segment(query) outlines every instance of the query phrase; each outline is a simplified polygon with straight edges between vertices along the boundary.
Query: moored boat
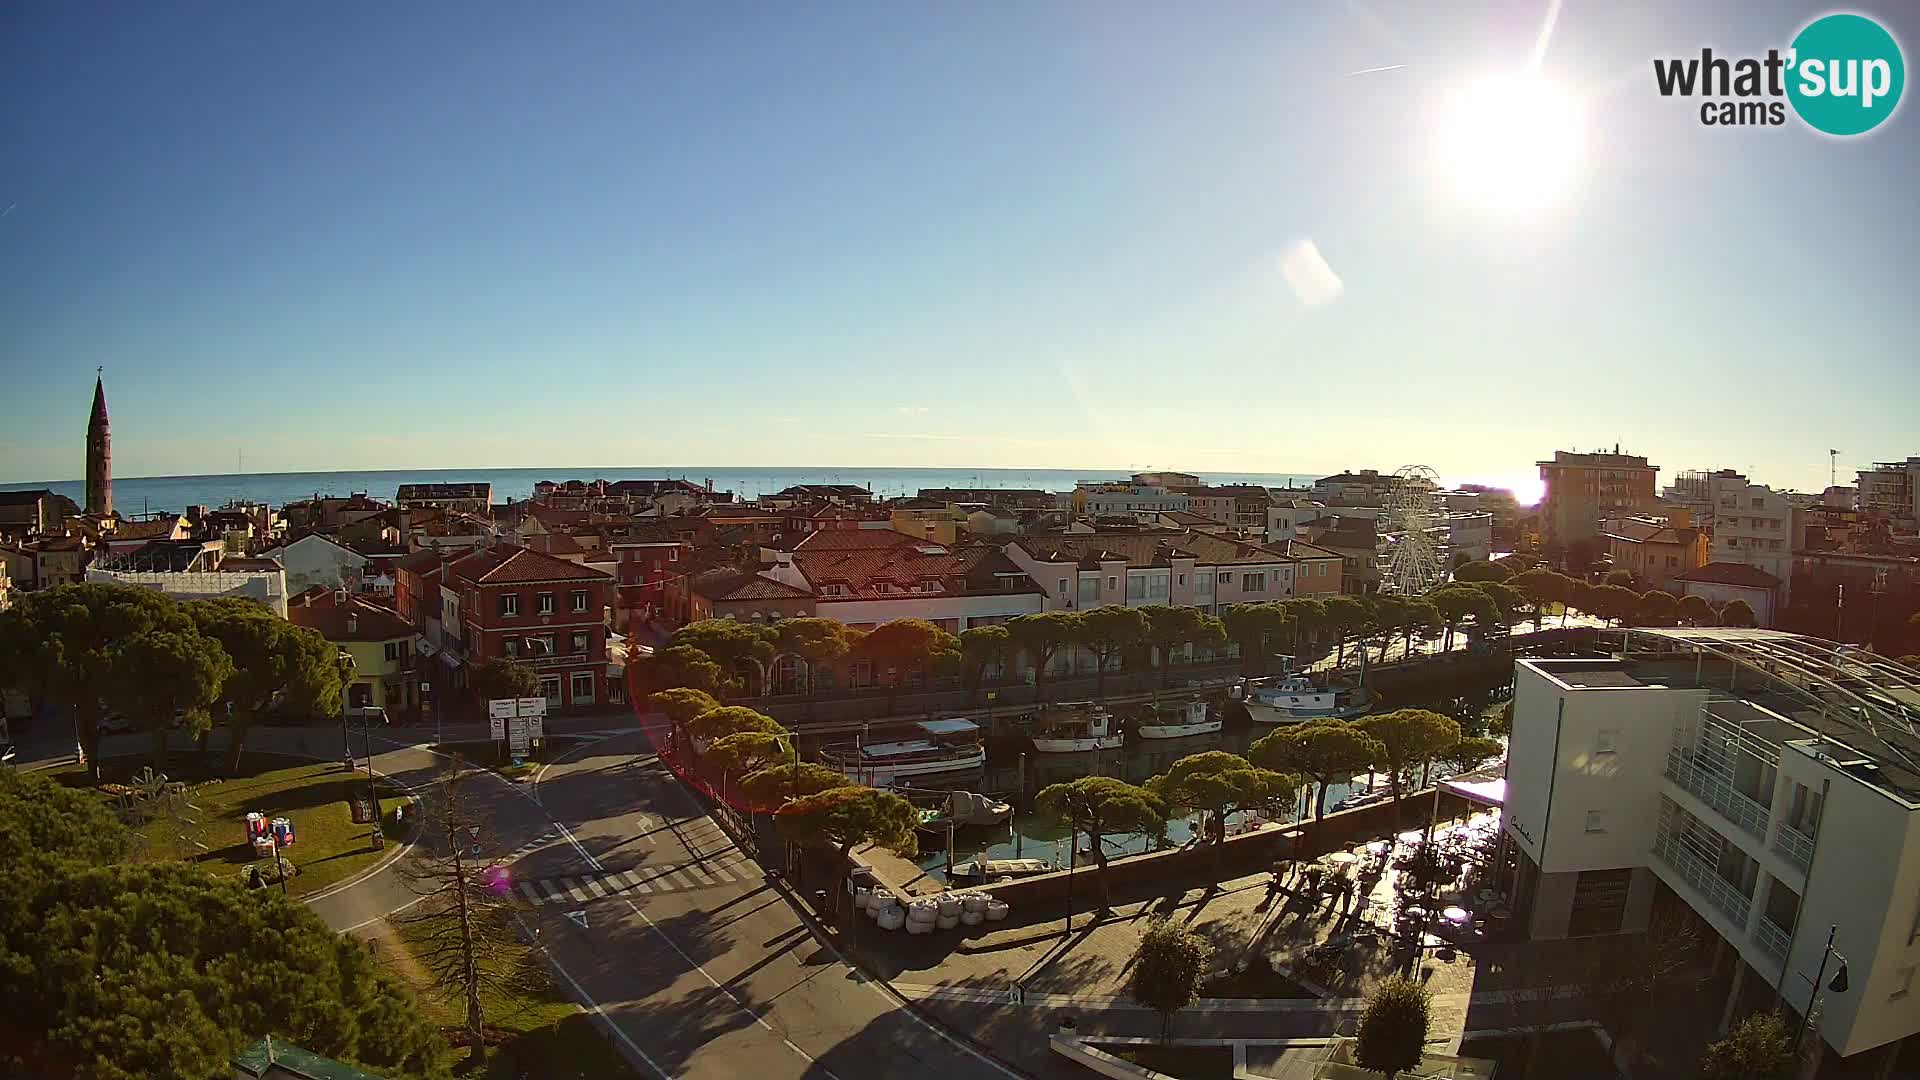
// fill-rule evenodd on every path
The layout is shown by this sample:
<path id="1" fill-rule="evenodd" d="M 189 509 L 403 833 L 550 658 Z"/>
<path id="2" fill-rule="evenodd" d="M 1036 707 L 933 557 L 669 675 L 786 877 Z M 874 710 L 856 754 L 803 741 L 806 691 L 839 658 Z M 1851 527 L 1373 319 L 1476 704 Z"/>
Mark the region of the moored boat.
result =
<path id="1" fill-rule="evenodd" d="M 1038 859 L 1019 858 L 1015 859 L 981 859 L 954 865 L 949 878 L 958 881 L 990 882 L 1002 880 L 1014 880 L 1053 872 L 1056 868 L 1052 863 Z"/>
<path id="2" fill-rule="evenodd" d="M 1275 679 L 1249 680 L 1236 689 L 1236 694 L 1245 706 L 1252 720 L 1258 723 L 1283 724 L 1331 718 L 1338 719 L 1364 715 L 1371 706 L 1371 696 L 1364 687 L 1344 688 L 1317 685 L 1305 674 L 1293 674 Z"/>
<path id="3" fill-rule="evenodd" d="M 1124 739 L 1104 706 L 1090 702 L 1066 702 L 1047 707 L 1031 723 L 1030 736 L 1035 752 L 1079 752 L 1122 747 Z"/>
<path id="4" fill-rule="evenodd" d="M 1217 732 L 1223 728 L 1222 719 L 1211 717 L 1208 702 L 1203 698 L 1197 696 L 1185 701 L 1156 701 L 1147 706 L 1135 729 L 1142 739 L 1165 739 Z"/>
<path id="5" fill-rule="evenodd" d="M 861 784 L 877 787 L 889 786 L 903 780 L 981 769 L 987 760 L 977 724 L 963 718 L 919 722 L 921 737 L 827 748 L 819 752 L 821 762 Z"/>

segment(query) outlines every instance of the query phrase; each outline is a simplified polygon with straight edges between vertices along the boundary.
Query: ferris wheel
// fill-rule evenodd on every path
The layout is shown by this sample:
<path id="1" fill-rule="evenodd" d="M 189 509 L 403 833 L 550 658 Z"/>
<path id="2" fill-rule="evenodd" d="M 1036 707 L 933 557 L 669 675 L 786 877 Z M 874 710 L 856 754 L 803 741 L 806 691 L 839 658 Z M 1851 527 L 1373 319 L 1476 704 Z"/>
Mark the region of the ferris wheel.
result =
<path id="1" fill-rule="evenodd" d="M 1395 481 L 1382 526 L 1390 546 L 1382 561 L 1382 590 L 1401 595 L 1420 595 L 1440 584 L 1445 575 L 1441 545 L 1431 531 L 1439 520 L 1435 493 L 1442 487 L 1437 473 L 1428 466 L 1405 466 L 1394 473 Z"/>

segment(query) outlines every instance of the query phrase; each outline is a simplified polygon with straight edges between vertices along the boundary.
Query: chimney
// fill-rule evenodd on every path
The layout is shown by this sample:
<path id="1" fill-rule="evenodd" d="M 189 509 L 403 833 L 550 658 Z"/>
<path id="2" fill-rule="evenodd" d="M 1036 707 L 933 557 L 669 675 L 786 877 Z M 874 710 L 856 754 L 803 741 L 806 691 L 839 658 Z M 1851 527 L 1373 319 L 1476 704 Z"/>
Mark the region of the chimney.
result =
<path id="1" fill-rule="evenodd" d="M 344 588 L 334 590 L 334 604 L 337 606 L 346 606 L 349 594 Z"/>
<path id="2" fill-rule="evenodd" d="M 349 635 L 357 633 L 357 615 L 350 609 L 347 616 L 346 623 L 346 630 Z"/>

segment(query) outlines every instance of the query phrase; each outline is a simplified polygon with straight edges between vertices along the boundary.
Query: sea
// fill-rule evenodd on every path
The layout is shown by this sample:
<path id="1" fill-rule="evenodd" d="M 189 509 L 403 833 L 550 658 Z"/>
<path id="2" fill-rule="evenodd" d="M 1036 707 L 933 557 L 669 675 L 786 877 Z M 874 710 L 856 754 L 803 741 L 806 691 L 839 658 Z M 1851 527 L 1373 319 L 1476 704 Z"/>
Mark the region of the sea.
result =
<path id="1" fill-rule="evenodd" d="M 1081 481 L 1126 481 L 1131 470 L 1068 470 L 975 468 L 595 466 L 497 469 L 435 469 L 225 474 L 113 478 L 114 507 L 124 516 L 183 510 L 190 506 L 218 507 L 232 501 L 264 502 L 276 506 L 321 495 L 347 496 L 359 492 L 380 500 L 393 500 L 401 483 L 489 482 L 495 503 L 526 499 L 538 481 L 649 479 L 670 478 L 706 483 L 746 501 L 799 484 L 858 484 L 884 498 L 915 494 L 925 488 L 1015 488 L 1067 492 Z M 1246 484 L 1280 487 L 1310 484 L 1314 476 L 1264 473 L 1206 473 L 1202 479 L 1209 484 Z M 84 504 L 84 481 L 76 480 L 0 483 L 0 490 L 49 489 Z"/>

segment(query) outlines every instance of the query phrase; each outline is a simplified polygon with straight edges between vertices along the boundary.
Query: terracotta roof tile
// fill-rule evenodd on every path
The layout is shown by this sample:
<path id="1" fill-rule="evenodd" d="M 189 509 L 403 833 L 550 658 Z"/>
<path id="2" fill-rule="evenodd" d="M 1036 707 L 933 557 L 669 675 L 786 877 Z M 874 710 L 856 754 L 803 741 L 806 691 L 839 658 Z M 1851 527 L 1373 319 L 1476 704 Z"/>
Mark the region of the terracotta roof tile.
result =
<path id="1" fill-rule="evenodd" d="M 453 573 L 478 585 L 491 585 L 549 581 L 611 581 L 609 575 L 569 561 L 528 549 L 497 545 L 471 554 L 453 563 Z"/>

